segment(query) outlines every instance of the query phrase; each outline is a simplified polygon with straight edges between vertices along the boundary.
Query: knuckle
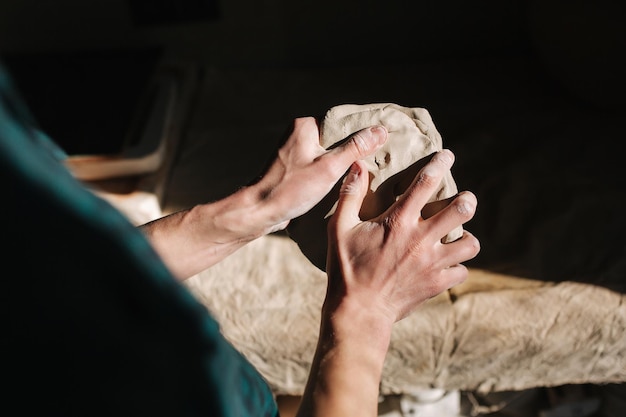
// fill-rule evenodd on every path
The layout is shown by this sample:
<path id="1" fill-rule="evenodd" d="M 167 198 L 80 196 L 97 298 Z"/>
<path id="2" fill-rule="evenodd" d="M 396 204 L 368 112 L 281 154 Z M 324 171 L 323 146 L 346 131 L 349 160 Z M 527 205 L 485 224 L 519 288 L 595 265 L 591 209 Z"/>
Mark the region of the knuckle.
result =
<path id="1" fill-rule="evenodd" d="M 306 132 L 311 131 L 317 127 L 317 123 L 315 117 L 299 117 L 295 119 L 293 123 L 295 131 L 302 131 Z"/>
<path id="2" fill-rule="evenodd" d="M 466 193 L 462 193 L 454 200 L 454 206 L 457 211 L 462 217 L 466 218 L 470 218 L 474 215 L 476 207 L 476 201 L 472 194 Z"/>
<path id="3" fill-rule="evenodd" d="M 386 231 L 390 232 L 395 230 L 400 227 L 399 220 L 398 216 L 394 212 L 387 216 L 383 219 L 382 224 L 384 227 Z"/>
<path id="4" fill-rule="evenodd" d="M 429 187 L 438 185 L 440 181 L 439 176 L 432 170 L 423 170 L 418 176 L 416 183 L 418 186 L 422 186 Z"/>
<path id="5" fill-rule="evenodd" d="M 361 132 L 359 132 L 352 136 L 350 143 L 350 147 L 352 151 L 356 157 L 360 157 L 366 154 L 368 149 L 366 141 Z"/>
<path id="6" fill-rule="evenodd" d="M 480 251 L 481 250 L 481 246 L 479 240 L 474 236 L 468 232 L 464 232 L 464 241 L 465 239 L 468 255 L 471 258 L 475 257 Z"/>

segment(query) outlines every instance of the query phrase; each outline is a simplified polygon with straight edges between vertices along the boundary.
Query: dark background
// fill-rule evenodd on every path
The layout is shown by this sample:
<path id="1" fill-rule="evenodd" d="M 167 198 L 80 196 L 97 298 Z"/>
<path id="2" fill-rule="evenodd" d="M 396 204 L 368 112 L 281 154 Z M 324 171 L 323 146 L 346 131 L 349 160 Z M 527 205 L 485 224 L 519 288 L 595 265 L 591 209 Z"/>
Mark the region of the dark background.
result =
<path id="1" fill-rule="evenodd" d="M 5 0 L 0 3 L 0 54 L 14 73 L 20 87 L 44 129 L 71 153 L 115 152 L 127 127 L 128 119 L 149 76 L 162 62 L 187 62 L 200 68 L 201 79 L 179 160 L 166 195 L 166 209 L 172 210 L 225 195 L 255 176 L 271 154 L 279 134 L 294 116 L 320 115 L 331 106 L 344 103 L 390 102 L 428 108 L 448 147 L 458 156 L 453 172 L 460 189 L 472 189 L 479 198 L 479 212 L 467 227 L 482 240 L 482 252 L 470 265 L 552 281 L 573 280 L 591 282 L 624 291 L 626 260 L 624 208 L 626 202 L 623 148 L 624 138 L 626 25 L 623 2 L 602 0 L 593 2 L 558 0 L 413 1 L 325 0 L 222 1 L 74 0 Z"/>

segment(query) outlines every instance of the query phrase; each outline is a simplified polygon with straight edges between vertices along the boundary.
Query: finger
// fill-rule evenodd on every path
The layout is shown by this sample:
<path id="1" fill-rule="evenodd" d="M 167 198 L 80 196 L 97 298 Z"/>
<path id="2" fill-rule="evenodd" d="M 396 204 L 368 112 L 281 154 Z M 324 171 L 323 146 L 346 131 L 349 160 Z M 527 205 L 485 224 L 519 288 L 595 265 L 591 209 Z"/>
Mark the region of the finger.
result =
<path id="1" fill-rule="evenodd" d="M 395 208 L 400 216 L 409 216 L 412 220 L 414 217 L 414 213 L 421 211 L 438 188 L 444 176 L 450 169 L 454 161 L 454 155 L 450 150 L 444 149 L 433 155 L 430 161 L 421 169 L 412 183 L 405 193 L 401 196 Z"/>
<path id="2" fill-rule="evenodd" d="M 466 280 L 469 273 L 467 267 L 461 264 L 456 264 L 447 268 L 442 271 L 442 286 L 443 284 L 442 292 L 462 283 Z"/>
<path id="3" fill-rule="evenodd" d="M 388 135 L 386 128 L 382 126 L 373 126 L 359 131 L 355 133 L 344 142 L 328 151 L 317 159 L 319 164 L 328 164 L 328 170 L 338 178 L 342 176 L 348 168 L 354 162 L 372 154 L 382 146 L 387 139 Z"/>
<path id="4" fill-rule="evenodd" d="M 442 210 L 450 204 L 456 197 L 456 195 L 450 197 L 439 200 L 427 203 L 423 208 L 421 212 L 422 218 L 427 219 L 431 217 Z"/>
<path id="5" fill-rule="evenodd" d="M 360 222 L 359 213 L 368 189 L 368 180 L 367 171 L 361 163 L 355 161 L 351 166 L 340 189 L 339 197 L 336 210 L 332 217 L 330 222 L 339 234 L 343 231 L 351 228 Z"/>
<path id="6" fill-rule="evenodd" d="M 454 197 L 451 203 L 438 212 L 434 214 L 424 222 L 429 234 L 430 233 L 438 239 L 448 235 L 449 232 L 467 222 L 474 216 L 477 204 L 477 200 L 475 195 L 467 190 Z"/>
<path id="7" fill-rule="evenodd" d="M 472 233 L 464 230 L 462 237 L 452 242 L 444 244 L 441 244 L 440 249 L 442 252 L 442 256 L 438 259 L 442 267 L 446 267 L 463 263 L 476 257 L 480 251 L 480 245 L 479 241 Z"/>
<path id="8" fill-rule="evenodd" d="M 320 133 L 318 121 L 313 117 L 301 117 L 294 120 L 290 136 L 292 136 L 312 154 L 320 151 L 321 146 L 319 146 L 319 137 Z"/>
<path id="9" fill-rule="evenodd" d="M 417 281 L 415 285 L 419 286 L 418 288 L 426 298 L 432 298 L 453 287 L 465 281 L 468 275 L 468 270 L 463 264 L 456 264 L 449 267 L 446 267 L 440 270 L 437 276 L 432 279 L 425 281 Z"/>

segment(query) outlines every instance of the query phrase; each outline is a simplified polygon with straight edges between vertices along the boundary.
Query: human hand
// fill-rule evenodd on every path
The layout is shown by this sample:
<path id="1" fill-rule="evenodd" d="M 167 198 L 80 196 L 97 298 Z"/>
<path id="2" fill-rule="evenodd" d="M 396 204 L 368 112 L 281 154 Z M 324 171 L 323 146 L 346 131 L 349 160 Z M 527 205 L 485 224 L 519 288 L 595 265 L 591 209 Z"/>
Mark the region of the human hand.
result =
<path id="1" fill-rule="evenodd" d="M 329 223 L 329 245 L 327 269 L 329 280 L 325 309 L 331 313 L 346 302 L 359 305 L 370 313 L 376 313 L 391 324 L 405 317 L 424 301 L 464 281 L 467 276 L 467 268 L 460 263 L 477 256 L 479 249 L 479 241 L 467 231 L 457 241 L 442 244 L 442 237 L 455 228 L 467 222 L 473 217 L 477 203 L 476 198 L 471 192 L 461 192 L 438 212 L 425 214 L 426 203 L 454 161 L 454 155 L 448 150 L 442 150 L 433 156 L 430 162 L 420 171 L 411 185 L 395 204 L 379 216 L 369 221 L 360 221 L 359 211 L 368 188 L 367 172 L 359 162 L 353 164 L 341 188 L 337 209 Z"/>
<path id="2" fill-rule="evenodd" d="M 318 203 L 333 187 L 355 161 L 374 153 L 386 140 L 388 131 L 383 127 L 368 128 L 355 133 L 339 146 L 326 150 L 320 144 L 319 131 L 315 117 L 295 119 L 293 130 L 284 144 L 278 151 L 278 155 L 260 180 L 222 199 L 176 212 L 140 226 L 152 245 L 174 275 L 183 280 L 217 263 L 247 243 L 261 236 L 285 228 L 290 220 L 305 213 Z"/>
<path id="3" fill-rule="evenodd" d="M 363 163 L 358 161 L 353 164 L 341 187 L 337 207 L 328 224 L 329 243 L 327 260 L 328 288 L 322 311 L 319 339 L 304 395 L 298 413 L 299 417 L 317 416 L 376 415 L 380 381 L 394 323 L 403 318 L 424 301 L 465 280 L 468 270 L 459 263 L 477 256 L 479 249 L 479 241 L 466 231 L 461 238 L 449 243 L 441 243 L 444 236 L 473 217 L 477 200 L 472 193 L 464 192 L 451 199 L 434 204 L 426 204 L 452 165 L 454 156 L 449 150 L 439 152 L 422 168 L 406 191 L 384 212 L 371 220 L 361 221 L 359 213 L 369 187 L 368 171 Z"/>
<path id="4" fill-rule="evenodd" d="M 267 233 L 284 229 L 290 220 L 305 213 L 315 206 L 333 187 L 347 171 L 352 163 L 374 153 L 387 139 L 387 130 L 380 125 L 358 131 L 340 145 L 329 150 L 324 149 L 320 144 L 319 136 L 321 132 L 314 117 L 295 119 L 293 130 L 284 144 L 279 150 L 277 156 L 261 179 L 254 185 L 261 200 L 260 208 L 265 214 L 256 218 L 264 219 Z"/>

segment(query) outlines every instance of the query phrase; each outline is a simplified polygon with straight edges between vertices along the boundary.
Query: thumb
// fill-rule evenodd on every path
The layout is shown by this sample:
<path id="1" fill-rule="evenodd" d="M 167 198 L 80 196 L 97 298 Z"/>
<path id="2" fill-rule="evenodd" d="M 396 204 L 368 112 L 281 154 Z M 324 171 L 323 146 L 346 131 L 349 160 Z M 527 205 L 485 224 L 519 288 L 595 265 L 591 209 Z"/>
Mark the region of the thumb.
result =
<path id="1" fill-rule="evenodd" d="M 358 131 L 345 140 L 334 145 L 323 155 L 318 159 L 326 161 L 336 178 L 339 178 L 353 162 L 364 158 L 375 153 L 386 141 L 388 137 L 387 129 L 383 126 L 373 126 Z"/>
<path id="2" fill-rule="evenodd" d="M 357 161 L 352 164 L 348 173 L 340 189 L 336 210 L 331 220 L 337 233 L 353 228 L 360 222 L 359 213 L 365 197 L 366 196 L 369 183 L 368 172 L 361 162 Z"/>
<path id="3" fill-rule="evenodd" d="M 353 134 L 349 140 L 338 149 L 339 152 L 346 152 L 352 155 L 356 160 L 361 159 L 372 154 L 387 140 L 388 134 L 387 129 L 383 126 L 378 125 L 360 130 Z"/>

